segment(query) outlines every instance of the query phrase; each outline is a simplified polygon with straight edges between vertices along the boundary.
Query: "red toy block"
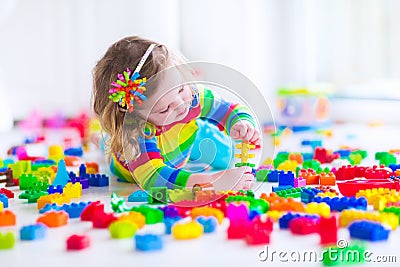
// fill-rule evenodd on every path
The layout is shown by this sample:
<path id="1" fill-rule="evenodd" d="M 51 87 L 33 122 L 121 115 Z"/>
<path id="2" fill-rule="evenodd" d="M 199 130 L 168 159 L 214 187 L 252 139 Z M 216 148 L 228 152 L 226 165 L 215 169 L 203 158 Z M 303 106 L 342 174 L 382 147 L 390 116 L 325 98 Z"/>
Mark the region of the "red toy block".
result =
<path id="1" fill-rule="evenodd" d="M 0 226 L 12 226 L 16 224 L 16 217 L 14 213 L 9 210 L 4 210 L 6 211 L 0 212 Z"/>
<path id="2" fill-rule="evenodd" d="M 365 178 L 370 179 L 384 179 L 389 178 L 393 175 L 393 171 L 389 168 L 387 168 L 383 165 L 382 165 L 379 167 L 375 165 L 374 166 L 366 169 L 364 175 Z"/>
<path id="3" fill-rule="evenodd" d="M 317 160 L 322 164 L 326 163 L 330 163 L 334 160 L 339 158 L 340 156 L 340 154 L 336 153 L 333 154 L 328 152 L 325 148 L 321 147 L 316 147 L 314 153 L 313 159 L 316 160 Z"/>
<path id="4" fill-rule="evenodd" d="M 89 204 L 82 212 L 80 217 L 82 221 L 92 221 L 93 219 L 94 214 L 98 212 L 103 213 L 104 213 L 104 204 L 99 201 L 97 201 Z"/>
<path id="5" fill-rule="evenodd" d="M 258 216 L 255 218 L 249 223 L 248 224 L 246 232 L 246 240 L 247 244 L 252 245 L 265 244 L 269 244 L 270 242 L 270 235 L 273 229 L 273 222 L 271 218 L 267 218 L 267 219 L 263 221 L 260 216 Z"/>
<path id="6" fill-rule="evenodd" d="M 85 165 L 86 165 L 86 169 L 88 174 L 98 174 L 99 172 L 99 167 L 98 163 L 94 162 L 86 162 Z"/>
<path id="7" fill-rule="evenodd" d="M 337 169 L 335 173 L 337 181 L 338 180 L 351 180 L 355 178 L 356 176 L 356 172 L 355 167 L 354 167 L 350 165 L 346 166 L 342 166 L 338 169 Z M 359 170 L 358 170 L 359 172 L 361 171 Z M 359 175 L 358 177 L 360 177 Z"/>
<path id="8" fill-rule="evenodd" d="M 328 218 L 322 217 L 321 216 L 319 226 L 320 244 L 322 245 L 334 245 L 337 243 L 338 235 L 338 225 L 336 216 L 332 216 Z"/>
<path id="9" fill-rule="evenodd" d="M 85 235 L 73 235 L 69 237 L 66 242 L 67 244 L 67 250 L 81 250 L 86 248 L 90 246 L 90 240 L 89 236 Z"/>
<path id="10" fill-rule="evenodd" d="M 336 176 L 331 172 L 327 173 L 329 174 L 323 173 L 322 172 L 319 176 L 319 181 L 320 185 L 336 185 Z"/>
<path id="11" fill-rule="evenodd" d="M 365 172 L 367 168 L 368 170 L 368 167 L 358 166 L 354 166 L 355 173 L 355 177 L 365 177 Z"/>
<path id="12" fill-rule="evenodd" d="M 94 228 L 108 228 L 108 226 L 114 221 L 118 218 L 111 213 L 99 212 L 95 212 L 92 218 L 92 223 Z"/>
<path id="13" fill-rule="evenodd" d="M 57 227 L 65 225 L 68 223 L 69 215 L 64 211 L 51 211 L 47 212 L 42 216 L 37 219 L 37 223 L 42 223 L 49 227 Z"/>
<path id="14" fill-rule="evenodd" d="M 289 224 L 290 231 L 294 234 L 303 235 L 305 235 L 319 232 L 319 222 L 317 219 L 313 219 L 305 217 L 301 217 L 293 219 L 292 219 Z"/>
<path id="15" fill-rule="evenodd" d="M 14 193 L 11 191 L 5 188 L 0 188 L 0 194 L 3 194 L 7 196 L 7 198 L 14 198 Z"/>

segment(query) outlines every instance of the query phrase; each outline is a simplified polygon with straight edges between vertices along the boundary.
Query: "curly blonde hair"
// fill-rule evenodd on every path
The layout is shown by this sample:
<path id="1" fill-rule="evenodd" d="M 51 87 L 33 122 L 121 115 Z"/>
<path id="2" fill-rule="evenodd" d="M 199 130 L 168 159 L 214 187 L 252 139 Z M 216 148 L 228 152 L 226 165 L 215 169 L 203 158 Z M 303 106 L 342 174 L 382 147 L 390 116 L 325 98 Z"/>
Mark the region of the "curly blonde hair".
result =
<path id="1" fill-rule="evenodd" d="M 106 152 L 109 158 L 112 153 L 118 154 L 121 160 L 131 161 L 137 159 L 140 155 L 138 140 L 139 135 L 148 139 L 149 136 L 144 133 L 147 121 L 134 112 L 129 113 L 129 120 L 123 120 L 128 113 L 117 104 L 109 99 L 109 94 L 110 84 L 117 79 L 117 75 L 128 68 L 134 70 L 147 49 L 152 44 L 157 44 L 140 71 L 140 76 L 149 78 L 170 66 L 172 62 L 177 62 L 184 63 L 185 59 L 178 53 L 169 49 L 165 46 L 150 40 L 136 36 L 131 36 L 121 39 L 110 46 L 105 54 L 97 63 L 93 70 L 93 80 L 92 107 L 95 115 L 99 121 L 102 129 L 110 136 L 106 143 Z M 153 90 L 146 90 L 144 94 L 148 97 L 155 92 Z"/>

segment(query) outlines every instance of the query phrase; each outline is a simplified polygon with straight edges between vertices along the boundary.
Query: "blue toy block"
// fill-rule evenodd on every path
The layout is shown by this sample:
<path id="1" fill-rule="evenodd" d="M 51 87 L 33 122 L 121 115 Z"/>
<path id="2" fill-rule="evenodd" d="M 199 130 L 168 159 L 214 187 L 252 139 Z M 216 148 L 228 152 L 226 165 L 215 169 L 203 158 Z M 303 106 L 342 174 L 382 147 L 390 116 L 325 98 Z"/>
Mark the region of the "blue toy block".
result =
<path id="1" fill-rule="evenodd" d="M 47 228 L 44 224 L 40 223 L 37 224 L 25 226 L 20 229 L 20 239 L 23 240 L 33 240 L 44 239 L 46 235 L 47 229 Z"/>
<path id="2" fill-rule="evenodd" d="M 70 182 L 73 184 L 76 183 L 80 183 L 82 185 L 82 189 L 86 189 L 89 188 L 89 179 L 85 177 L 76 177 L 76 175 L 72 172 L 70 172 L 70 177 L 71 177 L 69 181 Z"/>
<path id="3" fill-rule="evenodd" d="M 136 250 L 142 251 L 146 251 L 161 250 L 163 246 L 162 237 L 158 235 L 149 234 L 145 234 L 143 235 L 135 235 L 135 238 Z"/>
<path id="4" fill-rule="evenodd" d="M 312 150 L 314 151 L 316 147 L 322 147 L 322 140 L 303 140 L 301 143 L 302 146 L 311 146 Z"/>
<path id="5" fill-rule="evenodd" d="M 204 230 L 204 233 L 210 233 L 214 232 L 216 228 L 218 223 L 216 218 L 212 216 L 207 217 L 203 216 L 200 216 L 196 218 L 196 221 L 202 225 Z"/>
<path id="6" fill-rule="evenodd" d="M 341 149 L 341 150 L 334 151 L 333 153 L 335 154 L 339 154 L 341 158 L 345 158 L 349 157 L 352 151 L 350 150 L 345 149 Z"/>
<path id="7" fill-rule="evenodd" d="M 148 191 L 138 190 L 132 193 L 128 196 L 128 202 L 147 202 L 148 198 Z"/>
<path id="8" fill-rule="evenodd" d="M 300 195 L 301 201 L 301 202 L 306 203 L 306 204 L 314 201 L 314 197 L 318 195 L 318 193 L 322 192 L 322 191 L 315 188 L 303 188 Z"/>
<path id="9" fill-rule="evenodd" d="M 282 190 L 286 190 L 289 189 L 294 188 L 293 186 L 289 185 L 285 185 L 283 186 L 273 186 L 272 188 L 272 192 L 277 192 Z"/>
<path id="10" fill-rule="evenodd" d="M 290 212 L 284 215 L 279 219 L 279 223 L 280 229 L 288 229 L 290 221 L 296 218 L 308 218 L 316 220 L 319 220 L 319 217 L 315 215 L 301 215 L 296 213 L 292 213 Z"/>
<path id="11" fill-rule="evenodd" d="M 331 211 L 337 211 L 341 212 L 345 209 L 355 208 L 354 209 L 366 210 L 368 204 L 366 198 L 362 197 L 358 198 L 354 197 L 341 197 L 343 198 L 336 197 L 332 198 L 326 197 L 316 196 L 313 201 L 319 203 L 323 202 L 328 204 L 330 207 Z"/>
<path id="12" fill-rule="evenodd" d="M 62 207 L 57 205 L 56 203 L 51 203 L 53 204 L 47 203 L 43 208 L 39 210 L 39 213 L 42 214 L 52 210 L 57 211 L 63 210 L 62 209 Z"/>
<path id="13" fill-rule="evenodd" d="M 171 206 L 167 205 L 169 206 L 158 207 L 158 209 L 162 210 L 164 214 L 164 218 L 171 217 L 178 217 L 180 216 L 177 208 L 173 206 Z"/>
<path id="14" fill-rule="evenodd" d="M 171 234 L 171 230 L 173 225 L 177 222 L 182 219 L 182 218 L 178 216 L 176 217 L 170 217 L 164 218 L 165 230 L 167 231 L 165 232 L 167 235 Z"/>
<path id="15" fill-rule="evenodd" d="M 98 187 L 99 187 L 109 186 L 109 178 L 107 175 L 103 174 L 86 174 L 86 178 L 88 178 L 89 182 L 89 186 Z"/>
<path id="16" fill-rule="evenodd" d="M 53 186 L 55 185 L 50 185 L 47 190 L 48 194 L 60 193 L 61 195 L 63 192 L 63 187 L 61 185 Z"/>
<path id="17" fill-rule="evenodd" d="M 261 215 L 261 211 L 253 209 L 251 211 L 250 209 L 249 215 L 249 219 L 250 221 L 254 219 L 256 217 Z"/>
<path id="18" fill-rule="evenodd" d="M 8 207 L 8 197 L 4 194 L 0 194 L 0 202 L 4 203 L 3 204 L 3 207 L 6 208 Z"/>
<path id="19" fill-rule="evenodd" d="M 83 202 L 75 203 L 75 202 L 68 204 L 63 204 L 62 209 L 63 210 L 69 214 L 69 218 L 80 218 L 80 216 L 82 212 L 91 202 L 90 201 L 88 202 Z"/>
<path id="20" fill-rule="evenodd" d="M 281 174 L 285 172 L 283 171 L 277 170 L 273 170 L 268 173 L 268 182 L 278 182 L 279 180 L 280 173 Z"/>
<path id="21" fill-rule="evenodd" d="M 367 221 L 357 221 L 352 223 L 349 227 L 350 236 L 353 238 L 356 238 L 364 240 L 373 241 L 379 241 L 386 240 L 388 239 L 390 230 L 387 229 L 379 223 Z"/>
<path id="22" fill-rule="evenodd" d="M 85 164 L 81 164 L 79 168 L 79 176 L 81 177 L 85 177 L 87 173 L 86 172 L 86 166 Z"/>
<path id="23" fill-rule="evenodd" d="M 52 184 L 55 185 L 61 185 L 63 188 L 67 184 L 70 178 L 68 172 L 66 168 L 65 161 L 63 160 L 61 160 L 58 162 L 57 173 Z"/>
<path id="24" fill-rule="evenodd" d="M 308 160 L 312 160 L 313 158 L 313 153 L 301 153 L 303 157 L 304 162 L 305 161 Z"/>
<path id="25" fill-rule="evenodd" d="M 289 185 L 293 187 L 294 187 L 294 181 L 295 177 L 293 172 L 289 171 L 286 173 L 281 173 L 279 176 L 279 181 L 278 179 L 279 185 L 280 186 L 284 186 Z"/>
<path id="26" fill-rule="evenodd" d="M 78 147 L 74 148 L 69 148 L 64 151 L 64 155 L 69 156 L 73 156 L 82 157 L 83 153 L 83 151 L 82 147 Z"/>
<path id="27" fill-rule="evenodd" d="M 390 164 L 389 167 L 394 173 L 397 169 L 400 169 L 400 164 Z"/>

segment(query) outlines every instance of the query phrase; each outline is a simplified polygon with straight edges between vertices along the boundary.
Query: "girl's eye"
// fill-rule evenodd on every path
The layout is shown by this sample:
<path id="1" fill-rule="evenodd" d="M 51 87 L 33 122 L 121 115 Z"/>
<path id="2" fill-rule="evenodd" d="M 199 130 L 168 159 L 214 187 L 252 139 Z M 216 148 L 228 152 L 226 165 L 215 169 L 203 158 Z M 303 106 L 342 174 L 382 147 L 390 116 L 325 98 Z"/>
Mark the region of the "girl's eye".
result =
<path id="1" fill-rule="evenodd" d="M 179 93 L 182 93 L 184 90 L 183 86 L 179 91 Z"/>
<path id="2" fill-rule="evenodd" d="M 169 110 L 169 105 L 166 110 L 159 112 L 163 114 L 168 112 Z"/>

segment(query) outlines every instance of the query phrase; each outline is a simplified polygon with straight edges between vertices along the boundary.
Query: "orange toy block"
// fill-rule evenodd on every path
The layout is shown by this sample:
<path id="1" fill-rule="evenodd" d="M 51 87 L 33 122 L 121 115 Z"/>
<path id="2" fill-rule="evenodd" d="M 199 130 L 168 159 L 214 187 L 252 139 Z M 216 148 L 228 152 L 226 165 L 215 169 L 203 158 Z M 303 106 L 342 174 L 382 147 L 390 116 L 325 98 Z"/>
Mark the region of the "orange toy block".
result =
<path id="1" fill-rule="evenodd" d="M 265 200 L 270 203 L 277 203 L 285 201 L 285 198 L 281 197 L 278 196 L 275 192 L 271 192 L 269 195 L 265 193 L 262 193 L 260 197 L 260 198 Z"/>
<path id="2" fill-rule="evenodd" d="M 99 172 L 99 165 L 95 162 L 87 162 L 85 163 L 86 167 L 86 173 L 89 174 L 98 174 Z"/>
<path id="3" fill-rule="evenodd" d="M 195 194 L 195 200 L 198 201 L 207 201 L 211 202 L 215 200 L 216 200 L 221 197 L 221 195 L 217 195 L 214 190 L 207 190 L 205 191 L 196 191 Z"/>
<path id="4" fill-rule="evenodd" d="M 48 203 L 52 204 L 55 203 L 59 205 L 66 204 L 70 203 L 70 198 L 67 196 L 63 194 L 56 193 L 54 194 L 47 195 L 40 197 L 37 201 L 37 207 L 39 211 L 41 209 Z"/>
<path id="5" fill-rule="evenodd" d="M 305 212 L 305 208 L 303 204 L 303 203 L 295 201 L 293 198 L 287 198 L 289 199 L 285 199 L 285 201 L 274 203 L 270 203 L 270 211 L 275 211 L 273 210 L 280 211 L 288 211 Z"/>
<path id="6" fill-rule="evenodd" d="M 319 175 L 317 175 L 312 169 L 310 170 L 302 170 L 300 171 L 298 176 L 304 178 L 306 181 L 306 185 L 310 185 L 319 184 Z"/>
<path id="7" fill-rule="evenodd" d="M 224 213 L 220 210 L 216 208 L 208 207 L 197 207 L 199 208 L 194 208 L 192 209 L 190 214 L 192 218 L 193 219 L 194 219 L 200 216 L 211 216 L 215 217 L 218 221 L 219 224 L 221 224 L 224 217 Z"/>
<path id="8" fill-rule="evenodd" d="M 6 211 L 0 212 L 0 226 L 12 226 L 16 224 L 16 217 L 14 213 L 8 210 L 4 210 Z"/>
<path id="9" fill-rule="evenodd" d="M 331 172 L 327 173 L 329 174 L 323 173 L 322 172 L 319 176 L 319 181 L 320 185 L 336 185 L 336 176 Z"/>
<path id="10" fill-rule="evenodd" d="M 130 212 L 122 215 L 116 220 L 121 221 L 126 221 L 133 222 L 139 229 L 144 227 L 144 226 L 146 222 L 145 216 L 138 212 L 132 211 Z"/>
<path id="11" fill-rule="evenodd" d="M 37 219 L 37 223 L 42 223 L 49 227 L 55 228 L 53 227 L 59 227 L 67 224 L 68 223 L 69 215 L 64 211 L 49 211 L 51 212 L 47 212 L 42 216 Z"/>
<path id="12" fill-rule="evenodd" d="M 303 162 L 303 158 L 302 154 L 298 153 L 292 153 L 290 154 L 289 155 L 289 160 L 296 161 L 299 163 L 297 164 L 302 164 Z"/>
<path id="13" fill-rule="evenodd" d="M 63 190 L 63 194 L 68 197 L 71 198 L 80 198 L 82 195 L 82 184 L 80 183 L 76 183 L 72 184 L 70 181 L 69 183 L 67 183 Z"/>
<path id="14" fill-rule="evenodd" d="M 67 167 L 73 167 L 80 166 L 81 163 L 82 165 L 82 161 L 79 157 L 75 156 L 65 156 L 64 160 Z"/>

